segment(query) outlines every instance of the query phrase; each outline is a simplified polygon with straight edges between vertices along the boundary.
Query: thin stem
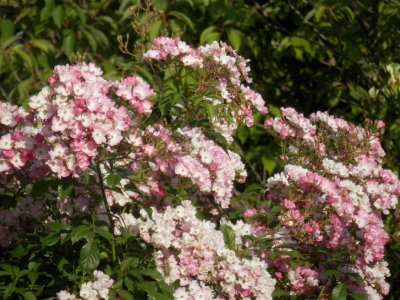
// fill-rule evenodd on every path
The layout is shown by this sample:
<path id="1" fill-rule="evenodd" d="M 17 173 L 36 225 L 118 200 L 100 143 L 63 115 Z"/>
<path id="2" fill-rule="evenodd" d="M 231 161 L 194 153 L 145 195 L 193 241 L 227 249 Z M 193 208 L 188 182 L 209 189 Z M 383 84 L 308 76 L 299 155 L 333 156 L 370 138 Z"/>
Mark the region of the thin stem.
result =
<path id="1" fill-rule="evenodd" d="M 97 163 L 96 166 L 99 179 L 100 187 L 104 204 L 108 217 L 111 227 L 111 231 L 115 230 L 114 229 L 114 223 L 113 221 L 111 212 L 107 202 L 103 180 L 102 174 L 100 166 L 100 163 Z"/>

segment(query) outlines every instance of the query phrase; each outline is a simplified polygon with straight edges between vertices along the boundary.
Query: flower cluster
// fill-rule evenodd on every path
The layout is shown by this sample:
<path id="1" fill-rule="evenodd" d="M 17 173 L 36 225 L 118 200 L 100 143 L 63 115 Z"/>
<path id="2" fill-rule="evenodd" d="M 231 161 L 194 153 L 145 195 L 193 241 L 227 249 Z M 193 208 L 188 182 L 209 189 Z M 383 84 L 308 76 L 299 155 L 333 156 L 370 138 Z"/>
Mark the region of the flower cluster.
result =
<path id="1" fill-rule="evenodd" d="M 32 120 L 32 116 L 21 108 L 14 105 L 4 103 L 0 103 L 1 116 L 0 119 L 0 173 L 10 173 L 14 170 L 18 170 L 25 166 L 28 162 L 32 161 L 33 157 L 33 152 L 35 149 L 35 140 L 29 136 L 29 134 L 23 130 L 19 129 L 21 123 L 30 123 Z M 32 128 L 28 127 L 25 131 L 29 131 Z"/>
<path id="2" fill-rule="evenodd" d="M 164 277 L 168 285 L 178 280 L 181 287 L 174 292 L 177 299 L 198 299 L 202 297 L 206 299 L 271 299 L 275 283 L 267 271 L 267 264 L 255 257 L 248 259 L 237 256 L 234 250 L 229 249 L 225 246 L 223 233 L 216 229 L 216 224 L 209 221 L 199 220 L 196 216 L 196 210 L 189 201 L 184 201 L 177 208 L 167 207 L 165 211 L 161 213 L 154 209 L 151 218 L 143 209 L 141 213 L 142 217 L 138 219 L 128 214 L 121 215 L 121 218 L 117 219 L 117 227 L 126 227 L 134 234 L 140 233 L 141 237 L 148 243 L 152 245 L 158 250 L 155 254 L 156 265 L 158 270 Z M 116 234 L 120 232 L 118 228 Z"/>
<path id="3" fill-rule="evenodd" d="M 96 280 L 92 282 L 86 282 L 82 284 L 79 293 L 79 297 L 77 297 L 73 294 L 71 294 L 64 290 L 57 293 L 57 298 L 60 300 L 98 300 L 102 299 L 106 300 L 109 299 L 109 291 L 112 287 L 115 281 L 109 277 L 106 273 L 105 275 L 102 271 L 94 270 L 93 274 Z"/>
<path id="4" fill-rule="evenodd" d="M 243 164 L 240 159 L 239 155 L 229 150 L 227 152 L 213 141 L 207 138 L 199 128 L 190 129 L 184 128 L 180 133 L 185 137 L 186 143 L 182 146 L 188 154 L 177 158 L 177 162 L 175 168 L 175 174 L 184 177 L 190 178 L 199 188 L 201 192 L 210 193 L 214 196 L 215 201 L 223 208 L 228 208 L 232 197 L 233 183 L 237 177 L 241 183 L 244 181 L 247 175 Z"/>
<path id="5" fill-rule="evenodd" d="M 128 102 L 132 108 L 142 114 L 151 112 L 151 104 L 148 100 L 155 95 L 148 84 L 138 77 L 129 77 L 117 82 L 107 81 L 102 76 L 102 71 L 94 65 L 85 63 L 77 65 L 56 66 L 53 75 L 49 77 L 50 86 L 43 89 L 38 95 L 31 97 L 29 105 L 37 118 L 38 127 L 42 126 L 44 139 L 50 149 L 48 153 L 49 157 L 46 162 L 50 169 L 60 177 L 64 177 L 77 174 L 81 171 L 87 169 L 91 160 L 97 156 L 100 148 L 109 148 L 117 145 L 123 140 L 123 133 L 132 127 L 133 116 L 123 104 Z M 120 96 L 120 105 L 112 98 Z"/>
<path id="6" fill-rule="evenodd" d="M 170 183 L 176 186 L 183 184 L 182 179 L 187 177 L 195 188 L 195 192 L 199 191 L 203 194 L 213 196 L 215 202 L 223 208 L 229 207 L 232 194 L 234 181 L 244 182 L 247 174 L 239 155 L 229 150 L 225 150 L 214 142 L 206 137 L 200 128 L 183 128 L 176 131 L 176 139 L 174 140 L 170 132 L 160 124 L 154 124 L 141 131 L 137 131 L 129 136 L 128 141 L 133 150 L 129 155 L 129 159 L 125 159 L 125 164 L 130 164 L 135 173 L 138 169 L 140 164 L 146 168 L 146 179 L 137 185 L 139 191 L 145 195 L 160 198 L 166 195 L 160 175 L 166 175 Z M 123 195 L 109 192 L 110 199 L 117 197 L 122 201 Z"/>
<path id="7" fill-rule="evenodd" d="M 381 214 L 396 207 L 400 193 L 400 182 L 392 172 L 382 167 L 382 158 L 384 154 L 377 135 L 381 123 L 370 129 L 364 129 L 319 111 L 307 118 L 292 109 L 282 109 L 282 118 L 267 120 L 266 125 L 271 127 L 283 139 L 290 145 L 286 164 L 283 171 L 268 179 L 267 184 L 269 191 L 268 198 L 279 203 L 282 209 L 278 218 L 286 233 L 304 252 L 309 254 L 317 248 L 331 250 L 349 249 L 348 259 L 343 261 L 338 268 L 346 277 L 350 290 L 363 293 L 371 299 L 379 299 L 388 292 L 389 287 L 384 279 L 389 273 L 384 257 L 384 247 L 389 240 L 389 235 L 385 232 Z M 287 264 L 289 257 L 281 257 L 272 263 L 280 272 L 285 273 L 294 292 L 307 294 L 318 286 L 318 280 L 324 280 L 319 274 L 329 267 L 320 263 L 314 266 L 292 270 Z M 360 283 L 350 276 L 351 272 L 358 274 L 363 279 Z"/>
<path id="8" fill-rule="evenodd" d="M 217 42 L 194 49 L 178 39 L 159 37 L 154 40 L 151 47 L 143 56 L 150 60 L 156 60 L 177 59 L 185 65 L 205 72 L 203 77 L 200 76 L 200 90 L 216 89 L 218 96 L 204 96 L 205 100 L 210 102 L 215 107 L 220 107 L 220 113 L 228 116 L 229 120 L 216 116 L 212 118 L 212 122 L 216 131 L 220 133 L 226 138 L 228 142 L 232 142 L 232 135 L 238 124 L 238 122 L 243 121 L 250 127 L 253 123 L 253 111 L 256 110 L 267 114 L 267 110 L 262 96 L 241 82 L 251 83 L 251 79 L 249 76 L 250 69 L 247 60 L 237 54 L 233 48 L 222 42 Z"/>

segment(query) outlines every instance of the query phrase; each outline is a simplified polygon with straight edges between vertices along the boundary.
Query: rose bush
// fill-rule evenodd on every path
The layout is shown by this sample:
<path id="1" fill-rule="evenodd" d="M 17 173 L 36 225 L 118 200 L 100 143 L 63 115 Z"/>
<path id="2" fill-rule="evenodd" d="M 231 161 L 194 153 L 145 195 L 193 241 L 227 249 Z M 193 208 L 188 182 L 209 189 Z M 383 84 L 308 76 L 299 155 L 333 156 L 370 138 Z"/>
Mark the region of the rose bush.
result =
<path id="1" fill-rule="evenodd" d="M 248 62 L 229 46 L 219 41 L 195 49 L 176 38 L 159 37 L 154 40 L 141 61 L 149 82 L 136 75 L 114 80 L 104 78 L 101 70 L 92 63 L 79 62 L 73 65 L 57 66 L 48 79 L 48 85 L 30 99 L 26 109 L 9 104 L 1 104 L 0 133 L 0 173 L 1 177 L 0 244 L 4 253 L 0 267 L 0 288 L 5 298 L 114 299 L 268 299 L 293 296 L 327 299 L 345 299 L 348 294 L 355 299 L 381 299 L 390 289 L 385 279 L 389 274 L 384 257 L 384 247 L 390 238 L 384 228 L 381 214 L 395 208 L 400 191 L 400 183 L 394 173 L 382 167 L 383 150 L 379 141 L 380 122 L 363 128 L 320 112 L 307 118 L 290 108 L 282 108 L 280 117 L 267 116 L 265 125 L 277 133 L 287 150 L 282 156 L 282 172 L 271 177 L 259 191 L 263 198 L 262 206 L 243 211 L 243 218 L 238 218 L 231 200 L 240 195 L 246 180 L 246 167 L 235 149 L 233 136 L 239 125 L 253 126 L 255 116 L 262 118 L 269 112 L 261 95 L 251 89 Z"/>

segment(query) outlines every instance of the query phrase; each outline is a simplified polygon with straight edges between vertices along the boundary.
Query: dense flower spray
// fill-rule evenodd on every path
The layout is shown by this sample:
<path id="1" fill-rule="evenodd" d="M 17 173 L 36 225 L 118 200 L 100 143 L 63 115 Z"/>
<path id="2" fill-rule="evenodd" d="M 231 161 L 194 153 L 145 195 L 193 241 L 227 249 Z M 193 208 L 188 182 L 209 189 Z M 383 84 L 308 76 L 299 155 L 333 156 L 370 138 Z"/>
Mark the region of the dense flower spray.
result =
<path id="1" fill-rule="evenodd" d="M 145 61 L 161 71 L 154 76 L 165 76 L 165 84 L 151 86 L 138 75 L 115 80 L 105 79 L 101 70 L 93 64 L 83 63 L 55 67 L 47 86 L 30 98 L 26 110 L 14 105 L 0 103 L 0 196 L 7 197 L 7 206 L 0 202 L 0 246 L 5 248 L 37 222 L 48 233 L 47 223 L 58 222 L 65 232 L 55 237 L 63 243 L 74 236 L 72 244 L 85 240 L 90 247 L 99 231 L 102 239 L 111 239 L 114 253 L 98 253 L 92 266 L 77 266 L 78 273 L 89 274 L 111 256 L 115 265 L 126 258 L 115 259 L 115 241 L 119 238 L 117 245 L 129 250 L 132 243 L 148 254 L 146 263 L 159 271 L 157 280 L 172 290 L 174 299 L 272 299 L 276 286 L 288 295 L 323 298 L 329 295 L 337 283 L 345 283 L 353 294 L 360 293 L 371 299 L 381 299 L 388 291 L 389 287 L 385 280 L 389 273 L 384 257 L 384 247 L 390 239 L 384 228 L 381 214 L 386 214 L 397 205 L 400 188 L 399 180 L 391 171 L 383 168 L 384 152 L 379 141 L 379 132 L 384 125 L 380 121 L 364 129 L 319 111 L 308 118 L 290 108 L 282 108 L 282 118 L 269 118 L 264 124 L 286 144 L 282 171 L 266 180 L 267 199 L 262 209 L 250 208 L 243 213 L 244 220 L 230 221 L 228 217 L 236 184 L 245 182 L 247 176 L 244 164 L 238 154 L 230 150 L 234 132 L 240 123 L 251 126 L 255 112 L 268 113 L 263 98 L 251 89 L 248 62 L 226 44 L 217 42 L 194 49 L 178 39 L 158 37 L 144 55 Z M 111 293 L 121 293 L 122 279 L 107 265 L 103 271 L 93 271 L 94 281 L 80 281 L 79 288 L 65 288 L 57 294 L 59 299 L 108 299 Z M 73 227 L 82 219 L 89 220 L 76 232 Z M 36 182 L 44 183 L 45 190 L 37 193 Z M 82 232 L 89 223 L 90 229 L 85 236 Z"/>
<path id="2" fill-rule="evenodd" d="M 258 111 L 264 114 L 268 112 L 261 95 L 257 93 L 243 83 L 251 83 L 251 79 L 249 76 L 250 69 L 247 60 L 237 54 L 235 50 L 226 44 L 221 42 L 217 42 L 194 49 L 185 43 L 177 39 L 163 37 L 159 37 L 154 40 L 151 47 L 143 56 L 150 60 L 162 61 L 170 59 L 176 59 L 184 65 L 194 69 L 198 71 L 201 83 L 200 90 L 206 91 L 210 89 L 215 90 L 215 94 L 205 95 L 203 99 L 210 102 L 214 106 L 219 108 L 226 118 L 216 116 L 211 120 L 216 131 L 222 134 L 229 143 L 233 141 L 233 134 L 239 123 L 243 121 L 250 127 L 253 123 L 253 112 Z"/>
<path id="3" fill-rule="evenodd" d="M 314 255 L 319 252 L 320 257 L 318 261 L 309 260 L 305 266 L 290 267 L 291 256 L 281 255 L 271 261 L 279 274 L 285 274 L 286 283 L 295 294 L 310 294 L 325 285 L 329 287 L 333 282 L 327 275 L 332 268 L 340 271 L 343 276 L 341 280 L 347 283 L 351 291 L 365 294 L 370 299 L 381 299 L 382 295 L 388 293 L 389 287 L 385 280 L 389 273 L 384 257 L 384 246 L 390 239 L 384 228 L 381 213 L 386 214 L 396 206 L 400 192 L 400 182 L 392 172 L 382 167 L 382 159 L 384 152 L 380 144 L 378 136 L 381 125 L 380 121 L 367 130 L 322 112 L 313 113 L 308 119 L 291 108 L 282 108 L 282 117 L 266 120 L 266 126 L 272 128 L 288 146 L 288 152 L 284 158 L 285 164 L 283 171 L 267 179 L 268 199 L 280 205 L 281 210 L 278 216 L 280 231 L 273 234 L 268 227 L 265 232 L 278 238 L 274 244 L 296 244 L 294 248 L 306 255 Z M 340 262 L 331 262 L 326 255 L 335 250 L 344 252 Z M 247 217 L 251 217 L 254 213 L 247 212 Z M 287 240 L 279 243 L 280 239 Z"/>
<path id="4" fill-rule="evenodd" d="M 209 221 L 199 220 L 196 216 L 196 210 L 189 201 L 183 201 L 181 205 L 175 208 L 168 207 L 164 212 L 160 213 L 154 209 L 150 217 L 145 210 L 141 211 L 142 218 L 136 218 L 129 214 L 123 214 L 117 220 L 116 234 L 121 234 L 121 228 L 126 227 L 134 234 L 139 234 L 147 242 L 151 244 L 156 248 L 155 257 L 157 268 L 164 277 L 167 283 L 171 284 L 178 280 L 181 287 L 174 293 L 175 299 L 272 299 L 275 282 L 267 271 L 267 264 L 255 256 L 250 259 L 238 257 L 234 251 L 226 247 L 222 232 L 216 229 L 216 224 Z"/>

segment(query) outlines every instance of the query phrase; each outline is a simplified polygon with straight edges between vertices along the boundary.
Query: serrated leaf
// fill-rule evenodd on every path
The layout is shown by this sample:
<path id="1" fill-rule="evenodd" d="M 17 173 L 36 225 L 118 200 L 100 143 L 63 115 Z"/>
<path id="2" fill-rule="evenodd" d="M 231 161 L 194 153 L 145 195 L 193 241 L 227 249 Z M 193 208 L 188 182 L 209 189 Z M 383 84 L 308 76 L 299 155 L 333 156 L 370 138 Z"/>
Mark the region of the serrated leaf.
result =
<path id="1" fill-rule="evenodd" d="M 342 283 L 338 285 L 332 290 L 332 300 L 346 300 L 347 298 L 347 285 L 343 283 Z"/>
<path id="2" fill-rule="evenodd" d="M 96 243 L 92 241 L 85 243 L 80 252 L 80 254 L 79 265 L 84 272 L 88 273 L 95 269 L 99 264 L 100 258 L 100 253 Z"/>

